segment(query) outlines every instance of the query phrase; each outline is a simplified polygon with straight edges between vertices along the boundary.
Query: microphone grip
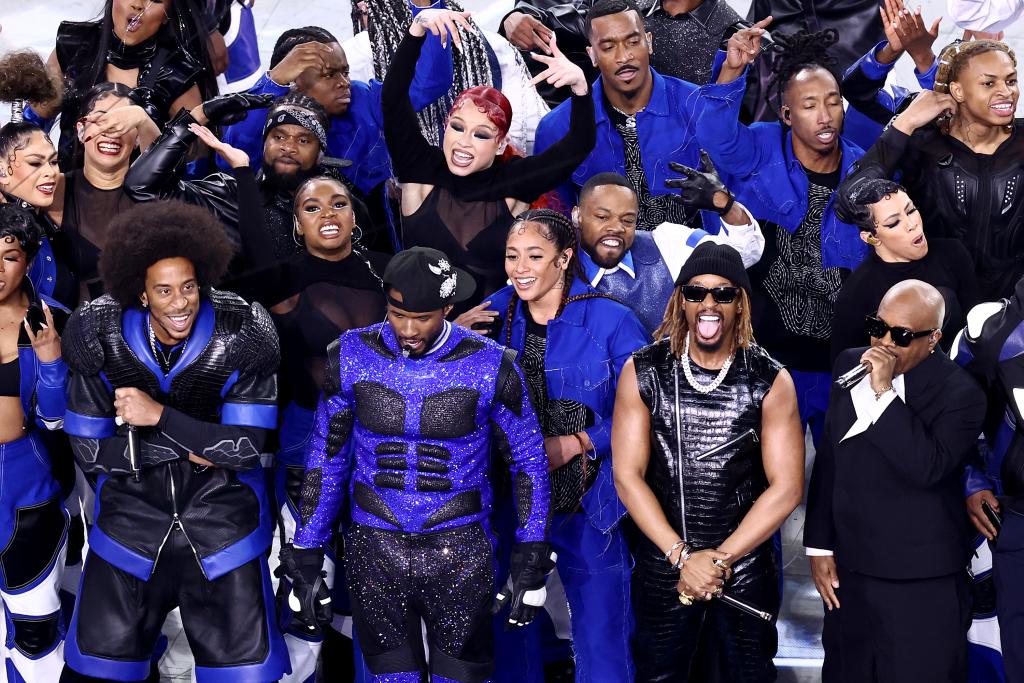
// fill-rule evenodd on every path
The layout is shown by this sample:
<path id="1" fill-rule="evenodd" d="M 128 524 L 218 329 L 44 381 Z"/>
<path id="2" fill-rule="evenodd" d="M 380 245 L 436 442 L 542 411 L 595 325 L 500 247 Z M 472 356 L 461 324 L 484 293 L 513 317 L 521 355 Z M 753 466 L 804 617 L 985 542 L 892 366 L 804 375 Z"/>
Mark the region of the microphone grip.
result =
<path id="1" fill-rule="evenodd" d="M 140 482 L 139 449 L 137 428 L 133 425 L 128 424 L 127 427 L 127 435 L 129 460 L 133 481 Z"/>
<path id="2" fill-rule="evenodd" d="M 861 362 L 860 364 L 842 375 L 835 380 L 836 386 L 842 389 L 850 389 L 871 372 L 871 365 L 866 362 Z"/>

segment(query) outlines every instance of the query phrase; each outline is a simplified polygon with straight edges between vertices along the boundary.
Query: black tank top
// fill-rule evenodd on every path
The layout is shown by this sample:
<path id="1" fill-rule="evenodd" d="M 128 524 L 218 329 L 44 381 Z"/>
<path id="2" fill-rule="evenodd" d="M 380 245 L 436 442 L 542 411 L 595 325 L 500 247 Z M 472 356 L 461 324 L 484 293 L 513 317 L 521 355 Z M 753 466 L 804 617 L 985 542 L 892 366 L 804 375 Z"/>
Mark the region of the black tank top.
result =
<path id="1" fill-rule="evenodd" d="M 20 398 L 20 372 L 19 359 L 16 357 L 9 362 L 0 364 L 0 396 Z"/>

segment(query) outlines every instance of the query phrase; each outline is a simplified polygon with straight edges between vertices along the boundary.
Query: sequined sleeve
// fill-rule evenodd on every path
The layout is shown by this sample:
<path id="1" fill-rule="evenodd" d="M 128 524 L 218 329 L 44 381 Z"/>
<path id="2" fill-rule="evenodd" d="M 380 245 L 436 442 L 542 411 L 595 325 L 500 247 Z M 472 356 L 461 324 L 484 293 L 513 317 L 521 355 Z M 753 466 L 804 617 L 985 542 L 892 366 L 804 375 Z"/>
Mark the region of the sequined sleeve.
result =
<path id="1" fill-rule="evenodd" d="M 310 548 L 320 547 L 329 539 L 347 490 L 351 465 L 351 450 L 349 444 L 353 423 L 352 402 L 340 385 L 339 341 L 335 341 L 328 348 L 328 358 L 323 389 L 315 415 L 313 430 L 307 452 L 307 464 L 302 487 L 300 507 L 301 527 L 295 532 L 294 543 L 297 547 Z"/>
<path id="2" fill-rule="evenodd" d="M 514 361 L 514 352 L 506 351 L 501 363 L 491 418 L 496 438 L 506 446 L 512 475 L 519 524 L 516 534 L 517 542 L 545 541 L 550 508 L 550 489 L 546 456 L 539 424 L 533 408 L 526 394 L 523 374 Z"/>

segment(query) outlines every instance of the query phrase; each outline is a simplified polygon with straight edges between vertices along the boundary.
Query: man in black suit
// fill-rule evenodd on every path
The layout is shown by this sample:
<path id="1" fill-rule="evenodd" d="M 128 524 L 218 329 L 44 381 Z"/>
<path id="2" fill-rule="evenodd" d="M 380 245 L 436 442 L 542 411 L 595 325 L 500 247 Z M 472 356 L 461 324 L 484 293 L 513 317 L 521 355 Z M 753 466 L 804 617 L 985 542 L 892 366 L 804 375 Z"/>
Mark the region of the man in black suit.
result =
<path id="1" fill-rule="evenodd" d="M 820 453 L 816 455 L 809 492 L 804 540 L 816 585 L 827 607 L 825 632 L 826 660 L 822 679 L 855 683 L 925 681 L 931 683 L 966 681 L 966 634 L 970 619 L 967 566 L 970 553 L 969 524 L 963 505 L 962 473 L 985 418 L 985 396 L 971 377 L 943 354 L 935 352 L 944 315 L 943 297 L 933 286 L 914 279 L 894 285 L 880 302 L 878 313 L 867 321 L 872 347 L 844 350 L 834 368 L 839 375 L 865 361 L 871 372 L 849 391 L 833 387 Z"/>

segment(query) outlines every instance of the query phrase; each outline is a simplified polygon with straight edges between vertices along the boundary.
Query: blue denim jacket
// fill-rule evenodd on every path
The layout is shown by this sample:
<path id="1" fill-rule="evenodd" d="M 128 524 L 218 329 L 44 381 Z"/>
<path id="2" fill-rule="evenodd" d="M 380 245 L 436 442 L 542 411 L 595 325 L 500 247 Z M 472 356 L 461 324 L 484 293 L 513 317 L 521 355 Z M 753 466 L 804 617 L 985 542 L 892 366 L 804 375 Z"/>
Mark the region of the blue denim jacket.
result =
<path id="1" fill-rule="evenodd" d="M 773 222 L 792 233 L 798 228 L 808 208 L 808 182 L 806 173 L 793 152 L 792 135 L 780 122 L 756 123 L 748 127 L 739 122 L 739 113 L 746 82 L 744 75 L 727 84 L 712 83 L 701 87 L 704 102 L 697 132 L 698 144 L 710 154 L 725 184 L 756 219 Z M 835 214 L 834 196 L 829 199 L 822 218 L 821 239 L 824 268 L 840 267 L 853 270 L 867 253 L 867 246 L 860 238 L 858 228 L 838 220 Z M 841 178 L 845 178 L 850 168 L 865 152 L 844 137 L 840 137 L 841 153 Z"/>
<path id="2" fill-rule="evenodd" d="M 675 191 L 665 187 L 665 180 L 680 177 L 668 167 L 672 161 L 694 168 L 699 166 L 699 146 L 697 142 L 696 129 L 702 106 L 699 87 L 681 79 L 663 76 L 651 68 L 653 79 L 652 91 L 648 105 L 635 115 L 641 156 L 649 190 L 654 195 L 668 194 Z M 625 175 L 625 155 L 622 137 L 609 119 L 604 105 L 602 77 L 598 77 L 590 87 L 594 101 L 597 136 L 593 151 L 573 173 L 571 179 L 555 190 L 562 209 L 567 212 L 576 204 L 579 190 L 588 179 L 601 172 L 615 172 Z M 571 103 L 567 100 L 544 116 L 536 131 L 534 154 L 539 154 L 563 137 L 568 129 Z M 717 234 L 720 223 L 717 213 L 702 212 L 704 230 Z"/>
<path id="3" fill-rule="evenodd" d="M 878 52 L 889 43 L 884 40 L 877 44 L 847 69 L 844 75 L 844 83 L 858 72 L 869 81 L 877 81 L 878 89 L 874 99 L 875 104 L 893 115 L 913 92 L 901 86 L 893 85 L 891 91 L 885 89 L 885 81 L 896 63 L 886 64 L 877 61 Z M 847 109 L 843 132 L 844 137 L 866 150 L 875 142 L 882 132 L 884 124 L 859 110 L 852 101 Z M 921 73 L 915 68 L 914 73 L 922 90 L 929 90 L 933 89 L 938 66 L 937 58 L 928 71 Z"/>
<path id="4" fill-rule="evenodd" d="M 353 161 L 352 165 L 342 169 L 342 173 L 361 191 L 367 194 L 392 175 L 390 161 L 384 138 L 380 96 L 381 84 L 375 80 L 368 83 L 353 81 L 351 85 L 351 101 L 345 114 L 332 117 L 327 135 L 328 146 L 325 155 Z M 250 110 L 245 119 L 226 128 L 222 137 L 225 142 L 243 151 L 249 156 L 252 167 L 256 169 L 261 167 L 263 156 L 263 129 L 266 119 L 266 109 Z M 432 75 L 429 83 L 422 82 L 410 92 L 414 108 L 419 109 L 446 93 L 451 85 L 450 62 L 446 81 L 444 71 Z M 288 88 L 275 84 L 265 73 L 248 92 L 255 94 L 269 94 L 280 96 L 288 93 Z M 230 171 L 230 167 L 219 156 L 216 163 L 226 171 Z"/>
<path id="5" fill-rule="evenodd" d="M 592 524 L 604 533 L 608 533 L 627 512 L 615 492 L 610 460 L 612 416 L 618 377 L 623 365 L 635 351 L 648 343 L 648 334 L 636 316 L 629 308 L 614 300 L 603 296 L 569 303 L 560 316 L 548 322 L 545 361 L 548 395 L 551 400 L 572 400 L 587 405 L 595 414 L 595 424 L 586 431 L 595 448 L 594 459 L 607 461 L 600 469 L 595 483 L 584 497 L 583 506 Z M 512 321 L 511 347 L 521 353 L 525 345 L 526 315 L 521 300 L 516 306 Z M 488 297 L 491 309 L 505 316 L 514 290 L 510 285 Z M 570 287 L 570 297 L 598 292 L 588 284 L 577 278 Z M 507 331 L 504 322 L 498 337 L 499 343 L 506 343 Z"/>

